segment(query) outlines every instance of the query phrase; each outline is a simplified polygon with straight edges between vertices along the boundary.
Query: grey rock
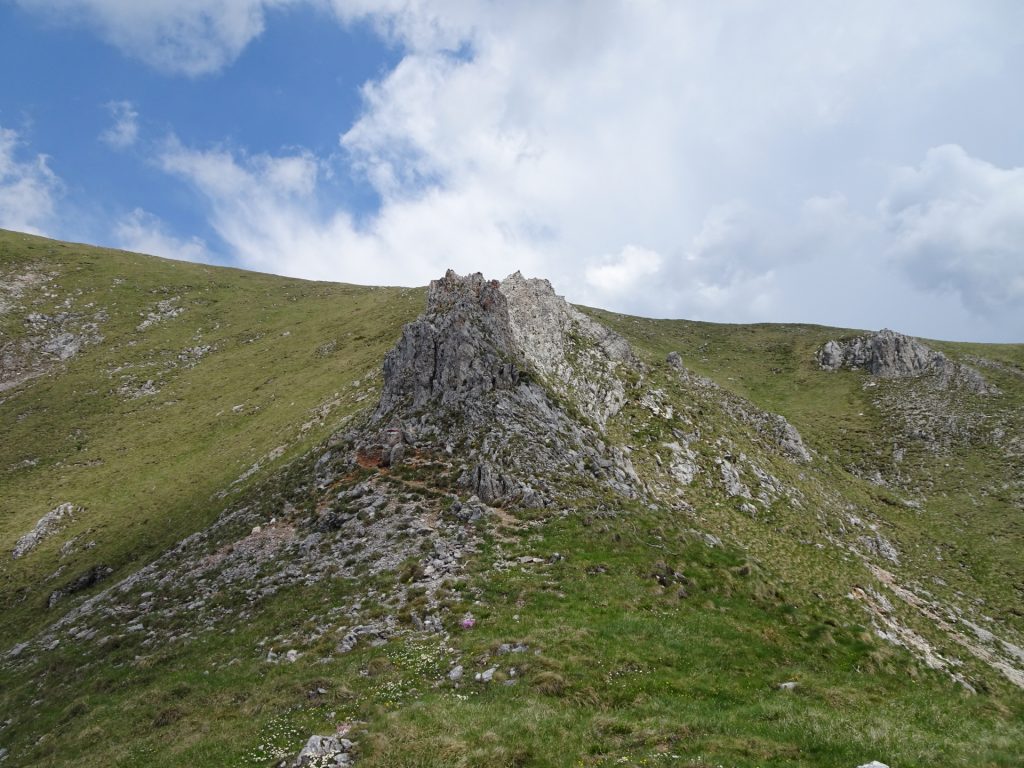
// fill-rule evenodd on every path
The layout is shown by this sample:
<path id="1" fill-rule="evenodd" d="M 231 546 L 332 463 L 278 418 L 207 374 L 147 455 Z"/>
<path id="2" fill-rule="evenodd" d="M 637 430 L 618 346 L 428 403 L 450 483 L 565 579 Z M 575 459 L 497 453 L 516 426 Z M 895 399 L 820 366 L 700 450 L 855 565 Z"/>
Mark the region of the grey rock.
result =
<path id="1" fill-rule="evenodd" d="M 28 642 L 23 642 L 18 644 L 17 644 L 10 649 L 6 655 L 6 658 L 11 659 L 15 659 L 19 657 L 28 647 Z"/>
<path id="2" fill-rule="evenodd" d="M 874 760 L 870 762 L 857 767 L 859 768 L 890 768 L 885 764 Z"/>
<path id="3" fill-rule="evenodd" d="M 384 360 L 382 396 L 356 449 L 355 461 L 364 466 L 387 466 L 393 459 L 386 446 L 396 441 L 394 424 L 413 425 L 423 440 L 438 435 L 434 448 L 466 459 L 457 481 L 487 507 L 516 506 L 547 507 L 565 487 L 565 479 L 586 472 L 627 497 L 636 497 L 640 484 L 627 455 L 607 448 L 597 433 L 603 420 L 621 405 L 616 367 L 632 363 L 632 352 L 623 340 L 582 315 L 554 293 L 547 281 L 529 281 L 516 274 L 500 285 L 477 274 L 461 277 L 450 271 L 441 279 L 430 282 L 424 315 L 404 327 L 401 339 Z M 453 512 L 459 519 L 477 519 L 484 511 L 468 503 Z M 595 402 L 602 403 L 597 410 L 586 411 Z M 571 415 L 561 401 L 573 405 Z M 596 363 L 581 362 L 580 354 Z M 581 422 L 578 413 L 592 417 Z"/>
<path id="4" fill-rule="evenodd" d="M 388 353 L 384 362 L 384 386 L 377 414 L 390 413 L 401 405 L 415 411 L 436 400 L 442 406 L 471 398 L 475 399 L 490 391 L 513 388 L 519 382 L 520 371 L 499 353 L 511 349 L 512 344 L 508 324 L 507 302 L 496 281 L 487 281 L 478 273 L 462 278 L 449 269 L 444 278 L 430 282 L 425 315 L 404 327 L 402 336 L 395 348 Z"/>
<path id="5" fill-rule="evenodd" d="M 798 683 L 795 681 L 788 681 L 776 685 L 777 689 L 785 691 L 793 691 L 798 687 Z"/>
<path id="6" fill-rule="evenodd" d="M 741 480 L 738 468 L 728 459 L 718 459 L 721 478 L 727 494 L 731 497 L 738 497 L 748 499 L 752 498 L 750 490 Z"/>
<path id="7" fill-rule="evenodd" d="M 292 764 L 296 768 L 301 768 L 305 766 L 316 766 L 316 768 L 325 768 L 339 766 L 347 766 L 351 764 L 351 757 L 350 752 L 355 744 L 347 739 L 336 736 L 324 736 L 314 735 L 309 738 L 306 744 Z"/>
<path id="8" fill-rule="evenodd" d="M 683 364 L 682 359 L 678 352 L 672 351 L 666 356 L 666 363 L 671 367 L 677 370 L 683 369 Z"/>
<path id="9" fill-rule="evenodd" d="M 843 368 L 864 370 L 870 374 L 882 378 L 899 378 L 929 376 L 940 388 L 961 387 L 978 394 L 994 394 L 998 391 L 989 386 L 982 375 L 974 369 L 951 360 L 942 353 L 932 349 L 916 339 L 884 328 L 879 332 L 842 341 L 832 340 L 823 345 L 817 354 L 818 365 L 825 371 L 835 371 Z"/>
<path id="10" fill-rule="evenodd" d="M 62 332 L 46 342 L 43 346 L 43 351 L 49 355 L 53 356 L 62 361 L 67 360 L 76 355 L 80 350 L 84 342 L 84 340 L 69 332 Z"/>
<path id="11" fill-rule="evenodd" d="M 547 385 L 562 397 L 569 399 L 579 410 L 603 428 L 607 420 L 621 409 L 625 401 L 625 388 L 615 373 L 618 366 L 637 367 L 638 362 L 629 344 L 620 336 L 581 313 L 556 294 L 550 283 L 543 279 L 527 279 L 517 272 L 503 280 L 499 288 L 507 299 L 511 334 L 521 356 L 529 368 L 539 374 Z"/>
<path id="12" fill-rule="evenodd" d="M 529 646 L 523 643 L 517 643 L 513 644 L 507 643 L 502 643 L 498 649 L 498 653 L 502 655 L 516 653 L 524 653 L 529 650 Z"/>
<path id="13" fill-rule="evenodd" d="M 47 538 L 55 533 L 66 524 L 68 520 L 81 511 L 81 508 L 69 502 L 64 502 L 51 510 L 38 520 L 32 531 L 25 534 L 17 541 L 11 556 L 16 559 L 25 555 Z"/>
<path id="14" fill-rule="evenodd" d="M 112 567 L 103 564 L 98 564 L 81 573 L 65 586 L 50 593 L 48 600 L 48 607 L 52 608 L 64 597 L 89 589 L 107 578 L 114 572 Z"/>
<path id="15" fill-rule="evenodd" d="M 462 665 L 457 665 L 451 669 L 448 674 L 448 679 L 453 682 L 457 682 L 461 680 L 464 674 L 464 669 Z"/>
<path id="16" fill-rule="evenodd" d="M 872 554 L 879 556 L 895 564 L 899 564 L 899 552 L 893 544 L 880 534 L 876 532 L 869 536 L 862 536 L 857 539 L 866 551 Z"/>

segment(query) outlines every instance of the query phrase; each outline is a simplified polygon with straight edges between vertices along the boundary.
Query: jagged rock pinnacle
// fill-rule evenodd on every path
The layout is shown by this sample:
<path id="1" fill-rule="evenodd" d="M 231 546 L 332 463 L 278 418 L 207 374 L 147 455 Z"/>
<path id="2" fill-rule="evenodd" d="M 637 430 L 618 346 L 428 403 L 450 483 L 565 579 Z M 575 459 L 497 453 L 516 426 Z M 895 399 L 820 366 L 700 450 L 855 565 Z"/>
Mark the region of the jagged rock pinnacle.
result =
<path id="1" fill-rule="evenodd" d="M 419 319 L 405 326 L 402 337 L 384 360 L 384 388 L 377 412 L 379 417 L 401 407 L 415 412 L 433 401 L 443 406 L 467 399 L 476 398 L 494 389 L 515 387 L 519 379 L 519 371 L 511 361 L 513 355 L 507 304 L 497 281 L 487 281 L 479 272 L 462 278 L 449 269 L 444 278 L 430 282 L 426 311 Z"/>
<path id="2" fill-rule="evenodd" d="M 547 280 L 527 280 L 517 273 L 500 284 L 477 273 L 462 277 L 449 270 L 443 278 L 430 282 L 424 315 L 404 327 L 402 337 L 385 359 L 383 391 L 370 425 L 388 424 L 387 435 L 379 431 L 362 447 L 363 456 L 386 467 L 405 452 L 387 436 L 400 433 L 404 440 L 429 442 L 466 461 L 460 480 L 487 503 L 516 501 L 535 506 L 550 502 L 557 479 L 566 472 L 591 476 L 632 497 L 637 478 L 627 457 L 619 449 L 608 449 L 599 434 L 607 418 L 620 408 L 625 399 L 623 385 L 615 375 L 616 366 L 635 361 L 626 341 L 582 315 L 555 294 Z M 584 421 L 569 413 L 558 402 L 569 402 Z"/>

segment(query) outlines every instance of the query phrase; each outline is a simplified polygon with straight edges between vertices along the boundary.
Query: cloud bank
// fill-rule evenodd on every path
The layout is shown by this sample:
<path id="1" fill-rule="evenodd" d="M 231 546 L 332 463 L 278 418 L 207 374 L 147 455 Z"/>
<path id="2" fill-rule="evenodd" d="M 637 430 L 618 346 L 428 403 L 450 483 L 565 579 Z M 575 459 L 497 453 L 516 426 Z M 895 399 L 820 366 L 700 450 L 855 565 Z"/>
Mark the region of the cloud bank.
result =
<path id="1" fill-rule="evenodd" d="M 549 277 L 570 299 L 636 313 L 726 321 L 791 320 L 861 327 L 893 326 L 912 333 L 953 338 L 1024 339 L 1023 145 L 1019 138 L 995 141 L 984 116 L 998 112 L 1009 126 L 1024 119 L 1017 72 L 1024 71 L 1024 6 L 1008 2 L 821 2 L 708 4 L 695 2 L 495 3 L 478 0 L 307 0 L 342 23 L 365 22 L 402 51 L 400 63 L 362 86 L 362 111 L 351 125 L 339 126 L 340 160 L 293 148 L 271 155 L 168 141 L 154 149 L 152 162 L 199 194 L 225 250 L 242 266 L 300 276 L 378 283 L 421 284 L 450 267 L 501 276 L 516 269 Z M 262 29 L 269 11 L 293 4 L 285 0 L 151 3 L 144 12 L 125 0 L 38 0 L 47 7 L 76 10 L 123 50 L 165 70 L 197 75 L 227 66 Z M 380 204 L 373 212 L 352 211 L 332 197 L 331 179 L 340 174 L 372 190 Z"/>

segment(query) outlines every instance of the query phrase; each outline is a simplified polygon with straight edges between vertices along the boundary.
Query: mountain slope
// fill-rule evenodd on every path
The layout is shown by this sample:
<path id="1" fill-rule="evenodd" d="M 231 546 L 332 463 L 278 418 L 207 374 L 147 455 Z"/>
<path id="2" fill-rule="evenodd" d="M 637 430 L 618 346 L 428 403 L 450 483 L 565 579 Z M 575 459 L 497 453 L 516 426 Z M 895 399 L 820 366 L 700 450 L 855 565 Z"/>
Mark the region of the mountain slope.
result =
<path id="1" fill-rule="evenodd" d="M 14 765 L 270 765 L 293 760 L 312 734 L 321 765 L 858 765 L 877 758 L 893 765 L 1015 765 L 1024 745 L 1020 597 L 1022 346 L 928 344 L 991 382 L 992 393 L 964 390 L 956 381 L 821 370 L 818 352 L 855 332 L 804 326 L 728 326 L 632 318 L 567 306 L 543 280 L 444 277 L 424 292 L 308 283 L 62 244 L 10 233 L 0 237 L 4 379 L 2 537 L 5 605 L 0 687 L 0 752 Z"/>

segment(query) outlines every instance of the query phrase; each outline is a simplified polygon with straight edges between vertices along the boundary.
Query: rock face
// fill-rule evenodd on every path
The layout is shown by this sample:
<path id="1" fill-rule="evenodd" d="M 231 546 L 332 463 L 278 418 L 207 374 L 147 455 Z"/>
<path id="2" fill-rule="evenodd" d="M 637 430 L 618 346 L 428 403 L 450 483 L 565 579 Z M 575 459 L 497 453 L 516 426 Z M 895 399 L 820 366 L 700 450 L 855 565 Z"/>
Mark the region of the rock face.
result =
<path id="1" fill-rule="evenodd" d="M 385 359 L 383 392 L 370 422 L 380 430 L 360 446 L 361 463 L 386 467 L 396 463 L 395 446 L 400 444 L 399 461 L 414 448 L 438 449 L 468 461 L 458 481 L 487 504 L 548 505 L 566 475 L 598 478 L 625 495 L 634 496 L 638 479 L 625 453 L 605 446 L 598 431 L 626 400 L 623 385 L 615 375 L 616 367 L 634 363 L 632 352 L 624 340 L 580 314 L 555 294 L 547 281 L 525 279 L 517 273 L 501 284 L 484 279 L 480 273 L 462 277 L 449 270 L 444 278 L 430 282 L 425 314 L 404 327 L 402 337 Z M 549 392 L 591 418 L 592 426 L 571 417 Z"/>
<path id="2" fill-rule="evenodd" d="M 507 298 L 511 333 L 519 354 L 543 379 L 545 384 L 560 396 L 572 400 L 581 412 L 603 428 L 607 420 L 620 410 L 626 399 L 624 386 L 615 373 L 620 366 L 636 367 L 638 362 L 630 346 L 622 337 L 582 314 L 555 293 L 549 281 L 542 279 L 526 279 L 518 271 L 500 283 L 500 291 Z"/>
<path id="3" fill-rule="evenodd" d="M 380 416 L 401 408 L 414 413 L 428 405 L 448 406 L 478 398 L 493 390 L 514 388 L 519 382 L 520 372 L 512 362 L 512 344 L 506 300 L 496 281 L 486 281 L 480 273 L 461 278 L 449 269 L 444 278 L 432 281 L 429 285 L 426 312 L 418 319 L 404 327 L 402 338 L 384 360 L 384 389 L 377 411 Z"/>
<path id="4" fill-rule="evenodd" d="M 862 369 L 875 376 L 886 378 L 916 377 L 931 375 L 938 384 L 945 388 L 954 385 L 959 385 L 980 394 L 990 393 L 991 389 L 976 370 L 957 363 L 913 338 L 884 328 L 877 333 L 844 341 L 829 341 L 817 352 L 817 360 L 822 370 L 835 371 L 841 368 Z"/>

